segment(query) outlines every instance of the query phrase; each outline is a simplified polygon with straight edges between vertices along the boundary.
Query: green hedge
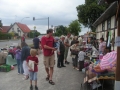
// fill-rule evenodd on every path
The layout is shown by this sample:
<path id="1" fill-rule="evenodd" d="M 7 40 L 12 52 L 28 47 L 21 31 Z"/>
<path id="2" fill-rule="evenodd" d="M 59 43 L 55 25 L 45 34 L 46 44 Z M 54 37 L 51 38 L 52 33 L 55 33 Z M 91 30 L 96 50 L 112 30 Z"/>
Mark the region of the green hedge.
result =
<path id="1" fill-rule="evenodd" d="M 4 33 L 0 32 L 0 40 L 11 39 L 11 34 L 7 33 Z"/>
<path id="2" fill-rule="evenodd" d="M 41 34 L 38 32 L 31 32 L 29 33 L 28 34 L 29 39 L 30 38 L 34 38 L 36 34 L 37 35 L 39 36 Z"/>

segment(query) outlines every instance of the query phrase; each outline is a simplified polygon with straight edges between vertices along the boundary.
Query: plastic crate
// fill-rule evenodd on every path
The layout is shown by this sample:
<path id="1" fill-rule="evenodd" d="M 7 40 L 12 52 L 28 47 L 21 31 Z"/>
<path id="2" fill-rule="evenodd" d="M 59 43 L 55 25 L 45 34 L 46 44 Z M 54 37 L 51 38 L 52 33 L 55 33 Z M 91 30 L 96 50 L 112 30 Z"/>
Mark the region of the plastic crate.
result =
<path id="1" fill-rule="evenodd" d="M 0 72 L 9 72 L 11 70 L 11 66 L 9 65 L 4 64 L 6 65 L 1 65 L 0 68 Z"/>

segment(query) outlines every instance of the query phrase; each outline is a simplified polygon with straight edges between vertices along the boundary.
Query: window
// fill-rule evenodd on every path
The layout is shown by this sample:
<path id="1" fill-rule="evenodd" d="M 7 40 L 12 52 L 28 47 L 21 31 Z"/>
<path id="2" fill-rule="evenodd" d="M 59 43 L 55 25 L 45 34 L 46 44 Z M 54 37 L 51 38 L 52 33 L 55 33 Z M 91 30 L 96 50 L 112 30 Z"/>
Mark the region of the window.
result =
<path id="1" fill-rule="evenodd" d="M 111 18 L 107 20 L 107 29 L 111 29 Z"/>
<path id="2" fill-rule="evenodd" d="M 14 28 L 12 28 L 12 31 L 14 31 Z"/>
<path id="3" fill-rule="evenodd" d="M 105 22 L 103 22 L 102 25 L 102 31 L 105 30 Z"/>
<path id="4" fill-rule="evenodd" d="M 19 28 L 17 28 L 18 33 L 19 32 Z"/>

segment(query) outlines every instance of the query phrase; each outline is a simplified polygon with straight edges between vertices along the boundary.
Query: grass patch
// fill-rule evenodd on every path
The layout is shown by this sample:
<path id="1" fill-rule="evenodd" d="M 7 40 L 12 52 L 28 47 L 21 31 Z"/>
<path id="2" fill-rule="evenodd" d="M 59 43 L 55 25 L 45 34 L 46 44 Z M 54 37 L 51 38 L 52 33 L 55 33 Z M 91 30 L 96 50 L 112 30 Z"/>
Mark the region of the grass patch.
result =
<path id="1" fill-rule="evenodd" d="M 35 46 L 32 44 L 27 45 L 31 48 L 33 48 Z"/>

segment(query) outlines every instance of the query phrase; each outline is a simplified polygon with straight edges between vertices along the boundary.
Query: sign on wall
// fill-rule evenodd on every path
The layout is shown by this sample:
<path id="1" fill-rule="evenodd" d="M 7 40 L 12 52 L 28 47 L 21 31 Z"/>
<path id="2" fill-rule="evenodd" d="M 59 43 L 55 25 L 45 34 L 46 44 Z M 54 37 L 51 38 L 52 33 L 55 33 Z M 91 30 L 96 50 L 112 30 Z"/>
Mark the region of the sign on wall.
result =
<path id="1" fill-rule="evenodd" d="M 115 44 L 115 46 L 120 47 L 120 37 L 116 37 Z"/>

